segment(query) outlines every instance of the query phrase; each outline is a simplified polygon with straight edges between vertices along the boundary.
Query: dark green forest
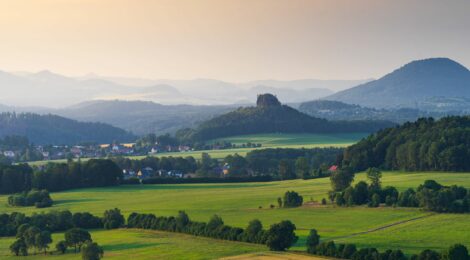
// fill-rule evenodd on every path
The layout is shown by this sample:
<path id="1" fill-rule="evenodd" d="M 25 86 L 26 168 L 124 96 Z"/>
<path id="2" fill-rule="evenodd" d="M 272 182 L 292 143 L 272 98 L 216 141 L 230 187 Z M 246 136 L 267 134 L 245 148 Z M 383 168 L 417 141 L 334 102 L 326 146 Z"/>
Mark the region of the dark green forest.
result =
<path id="1" fill-rule="evenodd" d="M 130 133 L 124 130 L 107 124 L 99 123 L 80 122 L 62 117 L 49 114 L 47 115 L 42 115 L 30 113 L 7 113 L 0 113 L 0 137 L 11 136 L 25 136 L 32 142 L 36 144 L 74 144 L 86 142 L 109 143 L 116 141 L 124 142 L 133 141 L 137 138 Z"/>
<path id="2" fill-rule="evenodd" d="M 351 166 L 354 170 L 361 171 L 371 167 L 377 167 L 389 170 L 431 170 L 454 171 L 470 171 L 470 145 L 470 116 L 453 116 L 443 118 L 437 121 L 431 118 L 422 118 L 413 123 L 408 122 L 398 127 L 384 129 L 362 140 L 358 143 L 347 148 L 343 155 L 343 165 Z"/>

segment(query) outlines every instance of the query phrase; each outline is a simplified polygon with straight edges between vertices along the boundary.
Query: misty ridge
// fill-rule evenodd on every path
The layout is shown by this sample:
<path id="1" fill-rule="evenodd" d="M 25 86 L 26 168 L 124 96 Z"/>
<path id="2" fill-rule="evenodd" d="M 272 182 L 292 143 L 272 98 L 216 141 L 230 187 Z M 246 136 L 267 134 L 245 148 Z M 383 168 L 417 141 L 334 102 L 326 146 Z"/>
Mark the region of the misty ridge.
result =
<path id="1" fill-rule="evenodd" d="M 25 110 L 36 110 L 40 111 L 39 107 L 54 108 L 63 108 L 83 102 L 94 100 L 107 100 L 148 101 L 168 105 L 182 104 L 195 105 L 221 105 L 254 103 L 258 93 L 273 93 L 286 102 L 295 103 L 321 98 L 332 94 L 337 90 L 346 89 L 370 80 L 319 80 L 311 79 L 287 81 L 265 80 L 242 83 L 233 83 L 210 79 L 178 80 L 152 80 L 132 78 L 108 77 L 102 77 L 92 74 L 82 77 L 68 77 L 48 71 L 42 71 L 35 73 L 11 73 L 0 71 L 0 85 L 3 89 L 0 99 L 0 104 L 10 106 L 17 107 L 16 110 L 22 110 L 22 107 L 31 107 Z"/>
<path id="2" fill-rule="evenodd" d="M 266 80 L 243 83 L 233 83 L 208 79 L 182 80 L 153 80 L 133 78 L 101 77 L 94 75 L 78 78 L 66 77 L 47 71 L 35 73 L 12 73 L 0 72 L 0 86 L 4 87 L 0 101 L 0 112 L 31 112 L 45 115 L 52 114 L 84 122 L 100 122 L 124 129 L 137 135 L 143 135 L 148 133 L 173 134 L 181 128 L 195 128 L 206 121 L 242 107 L 252 106 L 259 94 L 270 93 L 275 95 L 280 101 L 313 117 L 331 120 L 382 120 L 398 123 L 415 120 L 421 117 L 432 117 L 439 118 L 448 115 L 464 115 L 470 113 L 470 71 L 461 64 L 446 58 L 432 58 L 424 60 L 413 61 L 376 80 L 332 80 L 328 81 L 311 79 L 287 81 Z"/>

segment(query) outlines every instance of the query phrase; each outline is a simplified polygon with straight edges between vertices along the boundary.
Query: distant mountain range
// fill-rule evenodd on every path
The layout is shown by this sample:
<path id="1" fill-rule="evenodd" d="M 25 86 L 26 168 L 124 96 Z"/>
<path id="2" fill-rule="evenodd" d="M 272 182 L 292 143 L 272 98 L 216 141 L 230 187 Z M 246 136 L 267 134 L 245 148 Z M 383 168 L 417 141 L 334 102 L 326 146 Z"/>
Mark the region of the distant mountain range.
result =
<path id="1" fill-rule="evenodd" d="M 202 123 L 196 129 L 187 129 L 177 132 L 177 136 L 180 140 L 201 141 L 224 137 L 237 135 L 267 133 L 330 133 L 373 132 L 383 128 L 395 125 L 391 122 L 379 121 L 330 121 L 323 119 L 312 117 L 286 105 L 282 105 L 274 95 L 268 94 L 258 95 L 257 104 L 255 107 L 244 107 L 228 113 L 221 115 Z"/>
<path id="2" fill-rule="evenodd" d="M 298 110 L 314 117 L 332 120 L 381 120 L 390 121 L 398 123 L 411 122 L 423 117 L 430 117 L 439 118 L 450 115 L 463 115 L 467 114 L 466 110 L 445 111 L 445 112 L 423 110 L 412 108 L 384 109 L 379 109 L 360 106 L 359 105 L 349 104 L 337 101 L 323 100 L 316 100 L 312 101 L 306 102 L 300 104 Z"/>
<path id="3" fill-rule="evenodd" d="M 108 143 L 112 143 L 113 141 L 126 142 L 134 141 L 136 137 L 130 133 L 119 128 L 114 127 L 110 125 L 101 123 L 85 123 L 53 115 L 41 115 L 29 113 L 0 113 L 0 137 L 15 135 L 27 137 L 30 141 L 36 144 L 76 144 L 85 142 Z"/>
<path id="4" fill-rule="evenodd" d="M 300 102 L 325 97 L 335 92 L 331 89 L 342 89 L 366 82 L 366 80 L 338 81 L 307 80 L 279 81 L 272 80 L 241 83 L 232 83 L 209 79 L 181 80 L 143 80 L 128 78 L 109 78 L 93 75 L 77 78 L 63 76 L 49 71 L 43 71 L 36 73 L 9 73 L 0 71 L 0 86 L 3 90 L 0 99 L 0 104 L 16 106 L 60 108 L 91 100 L 112 100 L 151 101 L 164 104 L 220 105 L 253 103 L 256 95 L 268 90 L 288 102 Z"/>
<path id="5" fill-rule="evenodd" d="M 432 59 L 420 60 L 411 62 L 387 75 L 379 79 L 336 93 L 323 99 L 345 102 L 349 104 L 357 104 L 362 106 L 378 108 L 413 108 L 442 111 L 446 111 L 464 108 L 470 109 L 470 72 L 469 70 L 460 64 L 448 58 L 430 58 Z"/>

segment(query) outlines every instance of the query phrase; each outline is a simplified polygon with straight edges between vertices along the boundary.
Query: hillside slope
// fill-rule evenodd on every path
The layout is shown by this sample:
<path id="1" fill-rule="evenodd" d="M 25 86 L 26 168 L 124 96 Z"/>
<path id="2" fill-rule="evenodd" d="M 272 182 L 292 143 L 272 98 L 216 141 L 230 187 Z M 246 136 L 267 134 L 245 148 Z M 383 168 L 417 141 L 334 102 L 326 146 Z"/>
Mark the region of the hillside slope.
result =
<path id="1" fill-rule="evenodd" d="M 470 171 L 470 162 L 468 159 L 470 156 L 470 116 L 465 116 L 461 117 L 455 116 L 453 117 L 446 117 L 436 121 L 431 118 L 427 119 L 423 118 L 413 123 L 406 123 L 398 127 L 385 129 L 364 139 L 356 144 L 347 148 L 344 153 L 343 163 L 352 167 L 357 170 L 364 170 L 370 167 L 378 167 L 386 169 L 427 170 L 462 171 Z"/>
<path id="2" fill-rule="evenodd" d="M 114 141 L 126 142 L 135 140 L 135 136 L 125 130 L 101 123 L 90 123 L 80 122 L 54 115 L 41 115 L 29 113 L 23 113 L 19 114 L 13 113 L 0 113 L 0 137 L 15 135 L 26 136 L 32 142 L 36 144 L 76 144 L 82 142 L 110 143 Z"/>
<path id="3" fill-rule="evenodd" d="M 339 92 L 325 98 L 327 100 L 341 101 L 346 103 L 378 108 L 395 108 L 404 107 L 419 108 L 425 103 L 429 106 L 430 101 L 437 97 L 451 97 L 470 98 L 470 71 L 460 64 L 447 58 L 432 58 L 430 59 L 414 61 L 377 80 L 357 86 L 353 88 Z M 440 103 L 434 103 L 434 107 L 438 107 Z"/>
<path id="4" fill-rule="evenodd" d="M 187 127 L 194 127 L 199 123 L 221 114 L 234 110 L 235 106 L 210 106 L 188 105 L 164 105 L 148 101 L 97 100 L 82 103 L 62 109 L 53 110 L 51 113 L 81 121 L 98 122 L 106 123 L 132 132 L 139 135 L 151 133 L 163 134 L 168 133 L 174 133 L 176 130 Z"/>
<path id="5" fill-rule="evenodd" d="M 357 132 L 372 132 L 385 127 L 394 125 L 390 122 L 376 121 L 353 121 L 355 122 L 339 121 L 333 122 L 309 116 L 279 102 L 276 97 L 270 94 L 258 95 L 257 107 L 245 107 L 214 118 L 203 123 L 194 130 L 179 131 L 178 137 L 183 140 L 191 140 L 195 141 L 202 140 L 206 140 L 229 136 L 249 134 L 268 133 L 334 133 Z"/>

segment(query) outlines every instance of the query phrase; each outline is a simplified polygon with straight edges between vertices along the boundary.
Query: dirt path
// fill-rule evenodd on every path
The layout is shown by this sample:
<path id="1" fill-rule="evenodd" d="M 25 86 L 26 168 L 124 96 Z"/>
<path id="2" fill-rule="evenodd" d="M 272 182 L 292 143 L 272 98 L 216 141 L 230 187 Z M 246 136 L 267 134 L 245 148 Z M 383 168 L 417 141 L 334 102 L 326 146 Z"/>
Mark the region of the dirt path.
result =
<path id="1" fill-rule="evenodd" d="M 359 235 L 368 234 L 374 232 L 380 231 L 391 227 L 407 223 L 422 219 L 435 215 L 436 214 L 430 214 L 426 215 L 401 221 L 390 224 L 376 228 L 365 231 L 358 232 L 343 236 L 335 237 L 328 239 L 328 241 L 333 240 L 349 238 L 354 237 Z"/>

